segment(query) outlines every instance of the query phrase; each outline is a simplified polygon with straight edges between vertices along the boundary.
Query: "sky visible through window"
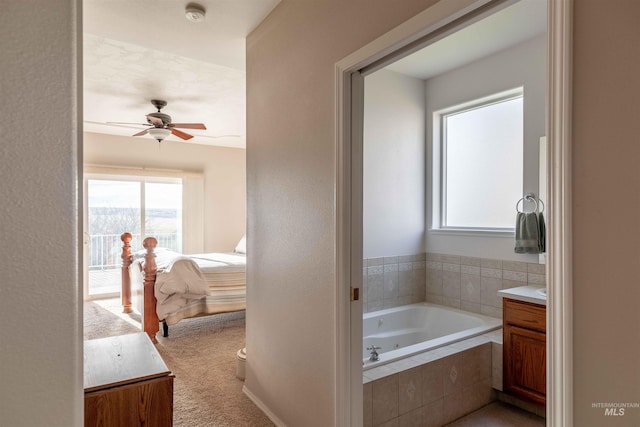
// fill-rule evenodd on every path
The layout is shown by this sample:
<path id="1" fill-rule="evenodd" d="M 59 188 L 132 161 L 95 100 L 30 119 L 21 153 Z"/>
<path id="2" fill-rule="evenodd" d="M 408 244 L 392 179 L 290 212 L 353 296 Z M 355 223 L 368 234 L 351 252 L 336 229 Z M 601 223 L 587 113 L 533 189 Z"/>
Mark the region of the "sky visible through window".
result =
<path id="1" fill-rule="evenodd" d="M 182 183 L 178 180 L 159 182 L 155 181 L 145 182 L 141 179 L 133 178 L 129 180 L 88 179 L 87 216 L 88 249 L 87 260 L 90 271 L 117 268 L 120 264 L 121 244 L 120 237 L 123 232 L 130 232 L 134 236 L 131 246 L 137 248 L 141 246 L 141 239 L 145 236 L 155 236 L 158 240 L 158 245 L 177 251 L 181 251 L 182 215 Z M 92 293 L 94 285 L 90 277 L 89 282 L 89 292 Z M 142 189 L 144 185 L 144 209 L 142 209 Z"/>
<path id="2" fill-rule="evenodd" d="M 89 180 L 89 189 L 88 194 L 89 206 L 96 207 L 139 208 L 140 204 L 140 182 L 128 181 L 106 180 Z M 169 184 L 147 183 L 146 202 L 148 208 L 166 209 L 171 208 L 175 208 L 177 203 L 181 205 L 182 191 L 181 185 L 177 184 Z"/>
<path id="3" fill-rule="evenodd" d="M 118 180 L 88 179 L 88 213 L 89 233 L 93 235 L 102 234 L 120 234 L 124 230 L 134 233 L 138 233 L 142 231 L 141 225 L 144 224 L 144 232 L 151 233 L 176 234 L 181 230 L 182 214 L 182 184 L 178 182 L 146 182 L 139 180 Z M 142 201 L 144 187 L 144 205 Z"/>

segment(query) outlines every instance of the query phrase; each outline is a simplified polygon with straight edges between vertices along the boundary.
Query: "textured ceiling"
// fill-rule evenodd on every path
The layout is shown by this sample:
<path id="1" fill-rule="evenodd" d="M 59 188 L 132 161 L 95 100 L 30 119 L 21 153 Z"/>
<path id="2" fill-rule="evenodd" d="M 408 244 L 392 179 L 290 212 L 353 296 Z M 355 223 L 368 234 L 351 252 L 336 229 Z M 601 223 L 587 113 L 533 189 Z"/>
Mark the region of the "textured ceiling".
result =
<path id="1" fill-rule="evenodd" d="M 207 131 L 184 130 L 196 137 L 186 142 L 244 148 L 246 144 L 245 93 L 245 38 L 271 11 L 281 0 L 203 0 L 198 3 L 206 10 L 206 19 L 198 24 L 185 19 L 185 8 L 191 3 L 172 0 L 83 0 L 84 51 L 84 130 L 90 132 L 129 136 L 144 129 L 145 115 L 155 111 L 150 99 L 163 99 L 169 104 L 161 111 L 171 116 L 174 123 L 185 122 L 205 123 Z M 389 69 L 423 79 L 465 64 L 543 33 L 546 29 L 546 0 L 522 0 L 505 9 L 445 38 L 410 56 L 390 65 Z M 107 122 L 124 122 L 132 124 L 125 125 Z M 169 136 L 171 140 L 182 141 L 174 136 Z"/>
<path id="2" fill-rule="evenodd" d="M 245 144 L 245 38 L 268 14 L 280 0 L 204 0 L 197 3 L 206 10 L 206 19 L 198 24 L 185 19 L 185 9 L 189 3 L 172 0 L 84 0 L 83 5 L 84 131 L 129 136 L 145 128 L 145 115 L 155 111 L 150 99 L 163 99 L 169 104 L 161 111 L 171 116 L 173 122 L 205 123 L 207 131 L 184 130 L 196 137 L 187 142 L 244 148 Z M 132 125 L 113 124 L 109 122 L 124 122 Z M 176 136 L 168 138 L 180 141 Z"/>

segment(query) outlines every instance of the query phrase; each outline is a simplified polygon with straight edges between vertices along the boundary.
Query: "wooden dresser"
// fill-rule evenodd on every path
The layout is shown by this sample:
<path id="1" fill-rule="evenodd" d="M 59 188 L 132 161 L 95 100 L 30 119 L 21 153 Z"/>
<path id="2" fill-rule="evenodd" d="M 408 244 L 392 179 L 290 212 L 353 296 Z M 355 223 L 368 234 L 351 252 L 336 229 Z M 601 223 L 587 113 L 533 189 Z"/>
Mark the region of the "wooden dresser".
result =
<path id="1" fill-rule="evenodd" d="M 173 426 L 173 375 L 169 370 L 155 347 L 145 332 L 127 335 L 84 341 L 84 389 L 85 395 L 84 412 L 85 426 L 132 427 L 136 426 L 155 427 Z"/>

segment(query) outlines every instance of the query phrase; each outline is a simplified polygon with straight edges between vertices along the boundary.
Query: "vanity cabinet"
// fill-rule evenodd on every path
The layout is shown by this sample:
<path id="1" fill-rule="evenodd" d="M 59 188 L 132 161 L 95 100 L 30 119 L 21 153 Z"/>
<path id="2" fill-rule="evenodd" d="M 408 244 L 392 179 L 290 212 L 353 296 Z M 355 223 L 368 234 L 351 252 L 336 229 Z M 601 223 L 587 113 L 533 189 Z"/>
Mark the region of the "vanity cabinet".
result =
<path id="1" fill-rule="evenodd" d="M 542 405 L 546 404 L 546 306 L 537 304 L 504 298 L 503 303 L 503 365 L 504 391 L 508 393 Z"/>

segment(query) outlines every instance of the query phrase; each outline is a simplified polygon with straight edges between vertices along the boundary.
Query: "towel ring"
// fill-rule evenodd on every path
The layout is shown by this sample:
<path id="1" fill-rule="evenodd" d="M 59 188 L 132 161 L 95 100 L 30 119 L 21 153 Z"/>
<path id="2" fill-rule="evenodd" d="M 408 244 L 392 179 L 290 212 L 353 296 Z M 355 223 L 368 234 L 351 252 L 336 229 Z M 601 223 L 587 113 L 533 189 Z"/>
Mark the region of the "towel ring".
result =
<path id="1" fill-rule="evenodd" d="M 519 213 L 525 213 L 524 210 L 520 212 L 519 206 L 520 202 L 529 201 L 534 202 L 535 204 L 535 208 L 532 212 L 537 212 L 539 207 L 538 201 L 540 203 L 542 207 L 543 208 L 539 211 L 542 212 L 544 211 L 544 204 L 541 200 L 537 199 L 533 193 L 528 193 L 520 199 L 518 201 L 516 204 L 516 211 Z M 524 203 L 523 205 L 523 210 L 524 208 Z"/>

